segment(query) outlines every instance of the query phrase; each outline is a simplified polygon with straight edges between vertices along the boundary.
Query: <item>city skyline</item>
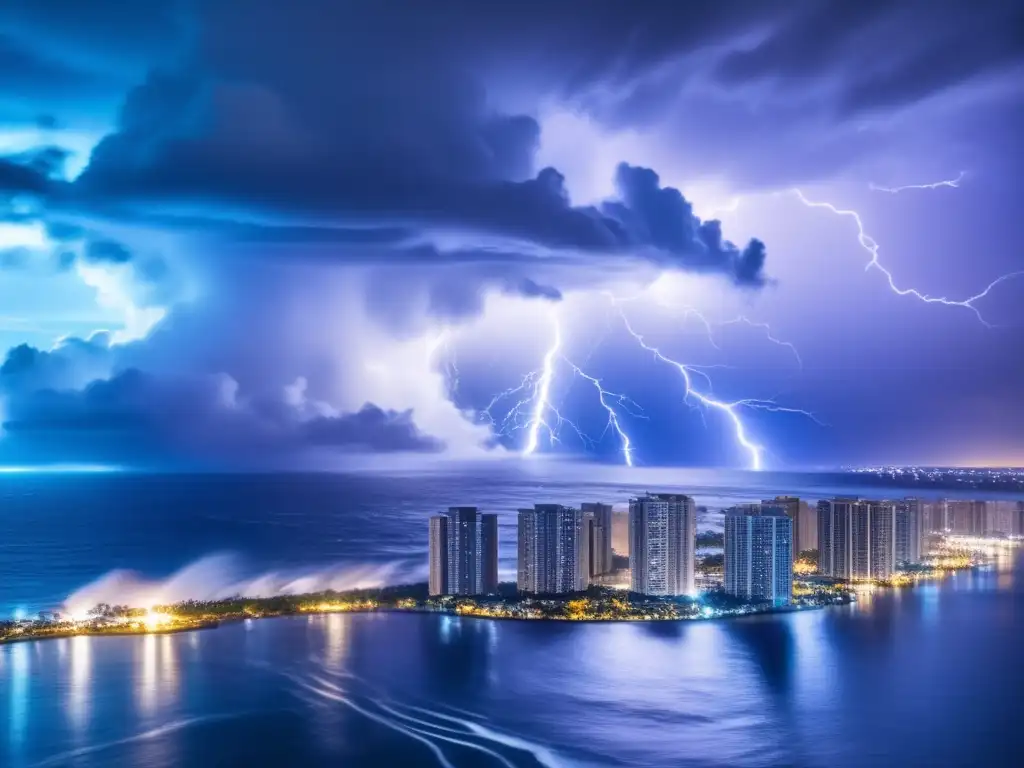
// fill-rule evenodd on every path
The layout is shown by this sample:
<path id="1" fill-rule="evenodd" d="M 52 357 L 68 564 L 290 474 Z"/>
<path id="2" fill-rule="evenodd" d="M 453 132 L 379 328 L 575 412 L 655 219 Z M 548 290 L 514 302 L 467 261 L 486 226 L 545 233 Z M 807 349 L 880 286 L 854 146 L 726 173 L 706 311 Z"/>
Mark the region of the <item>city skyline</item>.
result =
<path id="1" fill-rule="evenodd" d="M 701 536 L 721 535 L 722 571 L 718 580 L 707 572 L 698 581 L 695 564 L 709 555 L 698 555 L 697 508 L 690 495 L 648 492 L 628 501 L 628 512 L 616 512 L 612 503 L 587 502 L 574 506 L 543 502 L 516 511 L 516 591 L 523 595 L 554 596 L 580 594 L 592 586 L 608 586 L 651 597 L 694 597 L 703 590 L 719 588 L 733 597 L 785 606 L 791 601 L 796 562 L 800 559 L 803 577 L 810 573 L 845 581 L 889 582 L 903 569 L 914 568 L 927 558 L 931 536 L 1024 537 L 1024 501 L 923 499 L 910 496 L 895 500 L 843 497 L 818 499 L 814 508 L 803 498 L 786 494 L 723 508 L 721 534 L 709 528 Z M 474 520 L 488 520 L 496 547 L 498 514 L 481 514 L 476 507 L 452 507 L 447 514 L 429 517 L 429 595 L 493 596 L 499 592 L 496 551 L 491 559 L 494 576 L 457 589 L 448 582 L 457 547 L 448 539 L 449 522 L 466 513 Z M 608 563 L 625 556 L 628 566 L 595 568 L 594 549 L 608 547 Z M 808 537 L 812 520 L 816 546 L 797 551 L 800 526 Z M 623 525 L 625 549 L 613 549 L 614 528 Z M 599 532 L 595 522 L 608 526 L 609 535 Z M 805 557 L 811 557 L 814 564 L 809 572 Z"/>

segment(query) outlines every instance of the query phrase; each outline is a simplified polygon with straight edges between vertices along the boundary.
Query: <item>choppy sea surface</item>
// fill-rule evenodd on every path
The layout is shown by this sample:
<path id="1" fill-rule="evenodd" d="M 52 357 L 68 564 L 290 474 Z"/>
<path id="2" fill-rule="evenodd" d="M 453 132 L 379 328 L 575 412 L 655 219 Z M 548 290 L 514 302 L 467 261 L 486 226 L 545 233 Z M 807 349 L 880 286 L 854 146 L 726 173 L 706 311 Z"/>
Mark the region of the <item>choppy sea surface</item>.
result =
<path id="1" fill-rule="evenodd" d="M 68 639 L 0 646 L 0 766 L 222 766 L 249 765 L 450 766 L 1024 766 L 1024 730 L 1019 727 L 1024 675 L 1024 561 L 1020 556 L 934 584 L 870 595 L 851 607 L 723 621 L 646 624 L 578 624 L 496 621 L 428 615 L 340 615 L 266 620 L 177 635 Z M 779 492 L 815 498 L 839 492 L 873 493 L 843 479 L 800 476 L 688 474 L 597 481 L 553 474 L 270 475 L 260 476 L 23 475 L 0 477 L 0 610 L 7 614 L 138 591 L 174 598 L 252 589 L 293 589 L 418 578 L 426 556 L 426 516 L 451 504 L 475 504 L 502 514 L 503 568 L 513 568 L 515 508 L 539 501 L 605 500 L 619 505 L 642 490 L 682 490 L 713 509 Z"/>

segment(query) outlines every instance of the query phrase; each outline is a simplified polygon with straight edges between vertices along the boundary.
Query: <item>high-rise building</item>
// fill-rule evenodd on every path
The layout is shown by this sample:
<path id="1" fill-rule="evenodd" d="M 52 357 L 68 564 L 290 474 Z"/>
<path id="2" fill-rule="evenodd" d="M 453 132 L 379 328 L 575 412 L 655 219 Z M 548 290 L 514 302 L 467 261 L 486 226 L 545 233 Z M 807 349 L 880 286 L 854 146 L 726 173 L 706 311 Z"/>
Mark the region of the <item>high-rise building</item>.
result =
<path id="1" fill-rule="evenodd" d="M 792 598 L 793 520 L 782 508 L 768 505 L 756 514 L 726 513 L 724 527 L 724 585 L 727 593 L 749 600 L 766 600 L 778 605 L 788 604 Z"/>
<path id="2" fill-rule="evenodd" d="M 479 571 L 480 575 L 479 591 L 483 594 L 495 594 L 498 590 L 498 520 L 497 514 L 489 513 L 480 514 L 480 534 L 479 547 L 480 567 Z"/>
<path id="3" fill-rule="evenodd" d="M 589 582 L 589 547 L 583 511 L 556 504 L 538 504 L 532 509 L 518 510 L 518 588 L 521 593 L 550 594 L 575 592 L 585 590 Z"/>
<path id="4" fill-rule="evenodd" d="M 936 500 L 922 504 L 922 530 L 926 533 L 943 533 L 948 529 L 947 516 L 947 502 L 944 500 Z"/>
<path id="5" fill-rule="evenodd" d="M 921 509 L 922 505 L 919 499 L 909 497 L 895 503 L 895 531 L 894 529 L 895 545 L 894 559 L 895 563 L 918 563 L 921 559 L 922 550 Z"/>
<path id="6" fill-rule="evenodd" d="M 476 507 L 451 507 L 446 514 L 432 517 L 430 521 L 430 562 L 429 585 L 430 594 L 468 595 L 489 594 L 497 591 L 497 557 L 498 547 L 497 516 L 493 514 L 480 514 Z"/>
<path id="7" fill-rule="evenodd" d="M 694 593 L 694 560 L 696 529 L 695 503 L 691 497 L 677 494 L 648 494 L 630 501 L 629 521 L 630 545 L 631 590 L 650 595 L 681 595 Z"/>
<path id="8" fill-rule="evenodd" d="M 478 594 L 479 558 L 478 546 L 479 536 L 479 515 L 476 507 L 451 507 L 448 511 L 448 594 L 469 595 Z"/>
<path id="9" fill-rule="evenodd" d="M 895 567 L 895 505 L 891 502 L 854 499 L 820 500 L 818 508 L 819 570 L 823 575 L 852 580 L 889 578 Z"/>
<path id="10" fill-rule="evenodd" d="M 1024 536 L 1024 501 L 1017 501 L 1013 517 L 1013 530 L 1014 534 Z"/>
<path id="11" fill-rule="evenodd" d="M 809 550 L 816 550 L 818 545 L 817 530 L 817 508 L 806 501 L 801 500 L 799 516 L 799 539 L 794 533 L 794 544 L 796 553 Z"/>
<path id="12" fill-rule="evenodd" d="M 801 503 L 799 498 L 790 496 L 777 496 L 773 499 L 761 501 L 761 513 L 766 513 L 771 510 L 779 510 L 792 520 L 792 543 L 791 550 L 794 561 L 802 547 L 801 543 L 806 536 L 803 524 L 804 519 L 801 513 Z"/>
<path id="13" fill-rule="evenodd" d="M 968 535 L 985 535 L 988 522 L 988 503 L 983 501 L 951 500 L 946 502 L 947 514 L 947 529 L 955 534 Z"/>
<path id="14" fill-rule="evenodd" d="M 448 573 L 447 562 L 448 557 L 447 528 L 449 518 L 444 514 L 430 517 L 429 526 L 429 595 L 434 596 L 445 595 L 448 591 L 447 577 Z"/>
<path id="15" fill-rule="evenodd" d="M 1014 534 L 1014 518 L 1017 502 L 1009 501 L 995 501 L 988 504 L 988 522 L 986 526 L 986 532 L 1008 536 Z"/>
<path id="16" fill-rule="evenodd" d="M 613 534 L 613 511 L 611 505 L 599 503 L 582 503 L 581 509 L 585 517 L 590 519 L 587 538 L 589 551 L 590 576 L 595 577 L 610 573 L 614 570 L 612 542 Z"/>

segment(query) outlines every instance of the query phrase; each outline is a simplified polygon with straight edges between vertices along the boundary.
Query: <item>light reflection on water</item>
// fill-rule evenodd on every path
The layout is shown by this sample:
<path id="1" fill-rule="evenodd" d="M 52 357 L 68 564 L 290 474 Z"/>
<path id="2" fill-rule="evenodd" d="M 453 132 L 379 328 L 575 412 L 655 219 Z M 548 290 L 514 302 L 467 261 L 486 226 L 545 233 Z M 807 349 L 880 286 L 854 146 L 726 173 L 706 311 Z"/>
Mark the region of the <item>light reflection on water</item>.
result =
<path id="1" fill-rule="evenodd" d="M 864 765 L 1018 766 L 1024 763 L 1024 734 L 998 725 L 1017 704 L 1024 681 L 1017 649 L 1024 630 L 1024 607 L 1012 576 L 993 567 L 894 592 L 877 590 L 856 606 L 720 622 L 585 624 L 498 621 L 431 615 L 327 615 L 231 624 L 209 631 L 164 636 L 90 638 L 0 646 L 0 766 L 18 768 L 47 764 L 90 768 L 108 766 L 347 764 L 352 766 L 409 765 L 472 765 L 802 766 L 851 768 Z"/>
<path id="2" fill-rule="evenodd" d="M 94 639 L 87 637 L 76 637 L 59 641 L 61 654 L 66 645 L 70 644 L 70 664 L 67 713 L 72 732 L 78 735 L 85 729 L 88 723 L 90 692 L 90 686 L 92 681 L 91 664 L 91 647 Z"/>

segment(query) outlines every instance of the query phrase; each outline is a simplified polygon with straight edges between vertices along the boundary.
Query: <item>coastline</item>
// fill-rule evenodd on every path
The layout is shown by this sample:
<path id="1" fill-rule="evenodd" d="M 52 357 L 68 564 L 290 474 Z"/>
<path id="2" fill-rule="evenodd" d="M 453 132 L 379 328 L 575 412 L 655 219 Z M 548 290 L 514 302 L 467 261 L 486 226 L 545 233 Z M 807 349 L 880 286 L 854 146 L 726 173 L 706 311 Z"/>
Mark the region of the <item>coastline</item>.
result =
<path id="1" fill-rule="evenodd" d="M 483 597 L 428 597 L 425 583 L 369 589 L 256 598 L 237 597 L 216 601 L 188 601 L 146 609 L 131 609 L 125 606 L 98 605 L 86 619 L 58 618 L 8 622 L 6 628 L 0 623 L 0 646 L 16 643 L 84 637 L 160 635 L 215 629 L 225 624 L 262 619 L 343 614 L 424 614 L 499 621 L 580 623 L 648 623 L 706 621 L 793 613 L 856 603 L 861 585 L 850 583 L 821 584 L 807 581 L 803 592 L 791 604 L 777 605 L 736 601 L 717 591 L 704 593 L 700 599 L 647 597 L 606 587 L 592 587 L 588 592 L 571 595 L 527 596 L 516 593 L 512 584 L 503 584 L 505 594 Z M 924 575 L 905 583 L 873 583 L 870 589 L 895 590 L 910 588 L 923 581 L 943 580 L 954 572 L 982 568 L 986 563 L 978 562 Z"/>
<path id="2" fill-rule="evenodd" d="M 729 620 L 825 609 L 850 604 L 856 600 L 846 602 L 816 605 L 790 605 L 749 611 L 703 615 L 664 617 L 573 618 L 549 616 L 504 616 L 461 613 L 457 611 L 420 608 L 379 607 L 348 610 L 300 611 L 260 615 L 240 615 L 202 622 L 187 626 L 178 626 L 142 631 L 128 630 L 112 631 L 81 629 L 0 638 L 0 646 L 22 643 L 67 639 L 78 637 L 100 638 L 105 637 L 137 637 L 179 634 L 197 631 L 215 630 L 222 626 L 241 622 L 310 616 L 390 614 L 447 616 L 455 618 L 488 621 L 533 623 L 552 622 L 567 624 L 598 624 L 677 623 Z"/>

